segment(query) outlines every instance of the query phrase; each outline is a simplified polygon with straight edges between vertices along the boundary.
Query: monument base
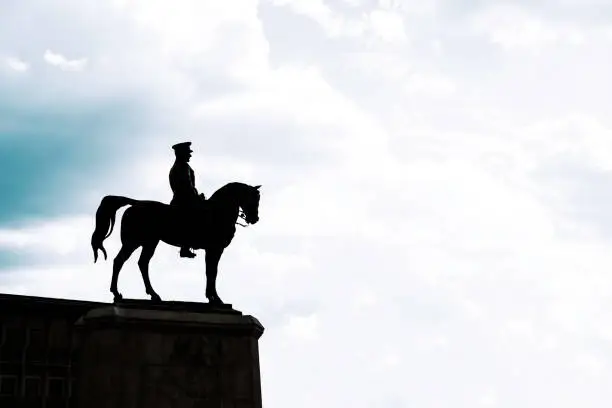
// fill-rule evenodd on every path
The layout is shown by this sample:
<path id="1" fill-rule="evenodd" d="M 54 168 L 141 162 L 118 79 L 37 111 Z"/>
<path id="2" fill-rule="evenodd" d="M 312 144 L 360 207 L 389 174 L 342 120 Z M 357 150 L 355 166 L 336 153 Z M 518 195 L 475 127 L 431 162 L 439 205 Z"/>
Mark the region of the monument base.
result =
<path id="1" fill-rule="evenodd" d="M 77 322 L 80 339 L 77 357 L 78 382 L 76 391 L 77 407 L 84 408 L 258 408 L 262 407 L 258 343 L 264 329 L 257 319 L 230 308 L 214 308 L 208 305 L 179 302 L 150 304 L 128 301 L 110 306 L 91 310 Z"/>

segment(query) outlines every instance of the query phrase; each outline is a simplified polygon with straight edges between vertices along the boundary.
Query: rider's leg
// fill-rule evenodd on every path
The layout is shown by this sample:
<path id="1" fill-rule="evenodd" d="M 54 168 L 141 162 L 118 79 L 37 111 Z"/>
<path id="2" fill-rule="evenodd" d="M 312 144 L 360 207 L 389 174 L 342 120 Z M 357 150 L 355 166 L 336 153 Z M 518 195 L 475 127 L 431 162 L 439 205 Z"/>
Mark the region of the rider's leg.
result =
<path id="1" fill-rule="evenodd" d="M 184 226 L 184 243 L 192 242 L 192 237 L 187 236 L 193 231 L 191 231 L 194 222 L 193 218 L 202 210 L 202 203 L 205 202 L 205 198 L 202 193 L 197 199 L 190 199 L 181 204 L 181 208 L 179 217 Z M 191 248 L 187 243 L 180 248 L 179 257 L 193 258 L 197 255 L 191 251 Z"/>
<path id="2" fill-rule="evenodd" d="M 190 214 L 191 210 L 188 203 L 182 202 L 178 202 L 175 197 L 170 204 L 179 209 L 178 214 L 179 223 L 183 224 L 183 234 L 188 234 L 191 225 L 193 221 L 188 218 L 190 218 L 188 214 Z M 197 255 L 190 250 L 190 245 L 183 245 L 180 249 L 179 256 L 186 258 L 193 258 Z M 181 238 L 187 238 L 185 235 Z"/>

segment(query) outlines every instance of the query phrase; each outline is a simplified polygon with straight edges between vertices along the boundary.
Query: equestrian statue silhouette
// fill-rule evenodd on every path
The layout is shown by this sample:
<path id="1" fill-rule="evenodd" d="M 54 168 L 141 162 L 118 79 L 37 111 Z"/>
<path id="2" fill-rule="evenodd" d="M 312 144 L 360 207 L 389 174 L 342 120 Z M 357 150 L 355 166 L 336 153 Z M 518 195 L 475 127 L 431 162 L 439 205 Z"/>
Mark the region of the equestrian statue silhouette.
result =
<path id="1" fill-rule="evenodd" d="M 98 258 L 98 251 L 102 251 L 106 260 L 107 254 L 102 242 L 110 236 L 114 228 L 116 213 L 120 208 L 129 205 L 122 216 L 120 236 L 122 245 L 113 262 L 113 271 L 110 289 L 116 303 L 123 298 L 117 287 L 118 278 L 121 268 L 136 249 L 143 247 L 137 264 L 141 272 L 146 291 L 153 301 L 161 302 L 161 298 L 152 287 L 149 277 L 149 264 L 160 241 L 173 246 L 181 248 L 181 256 L 191 258 L 196 255 L 190 252 L 188 248 L 205 249 L 206 275 L 206 296 L 211 304 L 224 304 L 217 294 L 216 283 L 219 261 L 224 250 L 231 242 L 235 234 L 238 218 L 242 218 L 248 224 L 256 224 L 259 220 L 260 186 L 251 186 L 243 183 L 231 182 L 220 188 L 207 200 L 194 189 L 190 194 L 192 199 L 181 205 L 175 202 L 181 200 L 177 192 L 183 188 L 177 182 L 172 186 L 176 197 L 170 205 L 155 201 L 139 200 L 121 196 L 108 195 L 103 198 L 96 212 L 95 227 L 91 240 L 95 263 Z M 173 146 L 178 157 L 191 144 L 187 142 Z M 191 170 L 189 166 L 185 167 L 183 163 L 175 164 L 173 171 Z M 192 170 L 189 180 L 193 185 L 193 175 Z M 173 185 L 172 170 L 170 180 Z"/>

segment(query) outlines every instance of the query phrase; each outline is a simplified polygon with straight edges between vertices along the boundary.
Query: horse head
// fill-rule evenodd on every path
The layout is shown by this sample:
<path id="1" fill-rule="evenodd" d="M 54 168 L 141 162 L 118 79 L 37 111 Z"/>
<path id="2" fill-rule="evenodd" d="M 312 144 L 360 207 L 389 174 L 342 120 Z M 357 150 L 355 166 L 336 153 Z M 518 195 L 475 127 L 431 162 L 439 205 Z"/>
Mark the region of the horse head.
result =
<path id="1" fill-rule="evenodd" d="M 261 185 L 255 186 L 251 186 L 247 184 L 236 182 L 231 182 L 222 187 L 213 194 L 208 201 L 213 202 L 217 202 L 221 207 L 230 206 L 226 208 L 236 207 L 244 213 L 239 216 L 250 224 L 255 224 L 260 220 L 258 215 L 260 196 L 260 190 Z"/>
<path id="2" fill-rule="evenodd" d="M 239 199 L 239 205 L 242 209 L 244 213 L 244 219 L 247 223 L 251 224 L 255 224 L 259 221 L 259 217 L 258 213 L 260 198 L 260 190 L 261 185 L 255 186 L 244 185 L 243 193 Z"/>

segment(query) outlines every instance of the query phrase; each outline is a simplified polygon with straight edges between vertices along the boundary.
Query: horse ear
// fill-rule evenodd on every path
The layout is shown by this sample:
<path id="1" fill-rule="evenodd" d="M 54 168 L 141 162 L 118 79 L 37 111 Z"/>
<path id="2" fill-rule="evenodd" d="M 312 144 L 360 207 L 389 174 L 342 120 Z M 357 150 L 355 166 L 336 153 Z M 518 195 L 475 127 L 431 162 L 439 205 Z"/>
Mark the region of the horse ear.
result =
<path id="1" fill-rule="evenodd" d="M 261 186 L 262 185 L 258 185 L 254 187 L 255 189 L 259 190 Z"/>

